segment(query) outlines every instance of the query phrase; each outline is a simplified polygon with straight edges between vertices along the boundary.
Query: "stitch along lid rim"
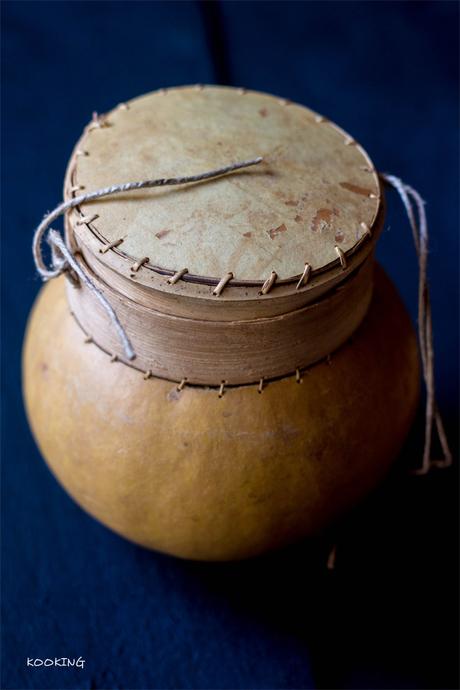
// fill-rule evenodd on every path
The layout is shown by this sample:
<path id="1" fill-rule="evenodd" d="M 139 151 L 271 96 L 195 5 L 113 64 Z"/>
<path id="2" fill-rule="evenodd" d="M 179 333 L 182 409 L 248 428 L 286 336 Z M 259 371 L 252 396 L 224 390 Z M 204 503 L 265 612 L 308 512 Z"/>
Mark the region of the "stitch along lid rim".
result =
<path id="1" fill-rule="evenodd" d="M 382 225 L 383 201 L 378 176 L 368 156 L 355 140 L 334 124 L 306 108 L 266 94 L 227 87 L 181 87 L 151 93 L 121 105 L 103 117 L 94 119 L 86 128 L 70 161 L 65 186 L 66 198 L 113 184 L 137 180 L 198 174 L 242 160 L 263 156 L 261 164 L 206 181 L 181 186 L 145 189 L 95 200 L 71 211 L 66 218 L 67 229 L 94 271 L 104 276 L 117 274 L 138 286 L 195 297 L 210 297 L 222 278 L 231 274 L 221 297 L 225 299 L 260 299 L 261 286 L 270 282 L 284 293 L 305 292 L 341 280 L 371 253 Z M 165 279 L 187 269 L 173 286 Z"/>

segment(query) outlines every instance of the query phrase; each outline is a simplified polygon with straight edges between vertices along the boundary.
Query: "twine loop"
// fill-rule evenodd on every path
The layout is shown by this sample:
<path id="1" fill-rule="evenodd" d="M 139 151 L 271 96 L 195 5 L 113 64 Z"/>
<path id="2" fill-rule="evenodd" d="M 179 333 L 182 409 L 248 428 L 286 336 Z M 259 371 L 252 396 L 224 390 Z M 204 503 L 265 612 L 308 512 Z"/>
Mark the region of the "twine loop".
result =
<path id="1" fill-rule="evenodd" d="M 417 191 L 397 177 L 389 174 L 381 174 L 380 177 L 397 191 L 405 208 L 411 228 L 419 266 L 418 299 L 418 337 L 422 363 L 422 369 L 426 392 L 425 423 L 425 437 L 422 466 L 413 473 L 420 474 L 425 474 L 433 467 L 443 468 L 452 465 L 452 457 L 441 416 L 437 405 L 435 392 L 433 330 L 430 298 L 427 272 L 429 239 L 428 226 L 425 208 L 425 202 Z M 432 439 L 435 426 L 443 454 L 443 459 L 433 459 L 432 454 Z M 413 203 L 417 212 L 415 213 Z"/>
<path id="2" fill-rule="evenodd" d="M 216 169 L 195 175 L 170 178 L 161 178 L 138 181 L 115 185 L 80 195 L 60 204 L 52 211 L 46 214 L 34 233 L 32 245 L 32 251 L 36 269 L 44 282 L 66 273 L 76 285 L 79 279 L 85 284 L 104 308 L 112 324 L 118 335 L 126 356 L 130 361 L 135 359 L 136 355 L 129 339 L 113 308 L 103 294 L 96 286 L 88 273 L 76 259 L 74 253 L 67 243 L 64 237 L 57 231 L 50 228 L 51 224 L 58 218 L 70 209 L 96 199 L 129 191 L 155 187 L 185 184 L 206 180 L 258 164 L 263 161 L 262 156 L 252 159 L 238 162 Z M 42 247 L 45 237 L 51 249 L 51 260 L 48 266 L 43 257 Z"/>

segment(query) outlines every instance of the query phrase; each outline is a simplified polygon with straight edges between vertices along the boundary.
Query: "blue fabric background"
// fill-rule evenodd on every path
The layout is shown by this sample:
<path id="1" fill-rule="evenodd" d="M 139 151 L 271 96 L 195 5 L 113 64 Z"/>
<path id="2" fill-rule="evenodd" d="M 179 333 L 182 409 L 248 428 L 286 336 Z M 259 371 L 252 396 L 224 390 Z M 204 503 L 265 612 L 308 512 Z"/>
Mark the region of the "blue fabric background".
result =
<path id="1" fill-rule="evenodd" d="M 120 539 L 85 515 L 61 490 L 42 462 L 25 421 L 20 385 L 20 354 L 27 315 L 40 286 L 29 253 L 32 231 L 44 212 L 59 201 L 68 154 L 93 110 L 103 112 L 119 102 L 162 86 L 190 83 L 226 83 L 269 91 L 306 104 L 338 122 L 365 146 L 379 169 L 397 174 L 417 188 L 427 200 L 432 239 L 430 256 L 439 399 L 454 446 L 456 442 L 458 386 L 458 129 L 458 5 L 454 2 L 207 2 L 3 2 L 3 168 L 2 305 L 3 327 L 3 559 L 3 643 L 2 688 L 457 688 L 457 475 L 453 469 L 421 479 L 406 478 L 405 466 L 416 463 L 421 448 L 416 430 L 390 479 L 327 538 L 339 538 L 338 568 L 332 575 L 322 568 L 328 541 L 302 545 L 251 562 L 223 565 L 187 563 L 143 550 Z M 390 198 L 387 230 L 380 243 L 379 256 L 396 282 L 415 318 L 416 265 L 408 227 L 396 198 Z M 87 660 L 84 669 L 27 669 L 26 657 L 81 656 Z"/>

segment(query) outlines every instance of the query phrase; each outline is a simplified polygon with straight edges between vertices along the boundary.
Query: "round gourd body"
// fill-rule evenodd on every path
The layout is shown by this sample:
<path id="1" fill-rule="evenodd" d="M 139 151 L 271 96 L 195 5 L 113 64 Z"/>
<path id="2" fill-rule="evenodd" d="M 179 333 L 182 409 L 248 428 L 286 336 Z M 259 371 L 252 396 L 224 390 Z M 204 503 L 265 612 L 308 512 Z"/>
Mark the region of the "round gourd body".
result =
<path id="1" fill-rule="evenodd" d="M 373 300 L 364 320 L 351 339 L 325 360 L 309 368 L 299 383 L 291 376 L 267 383 L 260 394 L 256 385 L 227 388 L 220 399 L 215 388 L 185 386 L 180 392 L 176 383 L 153 377 L 146 380 L 140 372 L 111 359 L 94 344 L 88 343 L 69 311 L 63 277 L 47 285 L 40 294 L 30 319 L 24 350 L 24 392 L 30 423 L 44 457 L 61 484 L 85 510 L 116 532 L 141 545 L 190 559 L 219 560 L 246 558 L 317 532 L 376 485 L 397 455 L 413 419 L 419 394 L 419 367 L 416 341 L 410 320 L 393 285 L 377 265 Z"/>

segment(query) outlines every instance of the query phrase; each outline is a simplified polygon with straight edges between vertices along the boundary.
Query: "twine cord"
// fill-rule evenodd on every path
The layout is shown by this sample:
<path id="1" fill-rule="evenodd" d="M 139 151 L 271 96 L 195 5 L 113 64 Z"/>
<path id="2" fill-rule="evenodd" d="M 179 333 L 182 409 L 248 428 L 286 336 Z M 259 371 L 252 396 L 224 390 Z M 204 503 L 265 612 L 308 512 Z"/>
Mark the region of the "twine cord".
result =
<path id="1" fill-rule="evenodd" d="M 429 238 L 428 227 L 424 201 L 418 192 L 399 178 L 388 174 L 381 174 L 380 177 L 398 192 L 406 211 L 412 231 L 419 267 L 418 302 L 418 333 L 423 375 L 426 389 L 425 430 L 425 438 L 422 464 L 415 474 L 426 474 L 433 466 L 442 468 L 452 465 L 452 457 L 441 416 L 436 402 L 434 372 L 434 359 L 433 332 L 431 306 L 427 273 Z M 440 460 L 432 459 L 432 438 L 435 425 L 444 457 Z M 414 213 L 414 203 L 418 218 Z"/>
<path id="2" fill-rule="evenodd" d="M 59 232 L 50 228 L 51 224 L 68 210 L 87 202 L 104 197 L 121 193 L 147 188 L 186 184 L 202 181 L 224 175 L 237 170 L 259 164 L 264 158 L 259 157 L 252 159 L 233 163 L 223 167 L 195 175 L 137 181 L 114 185 L 77 196 L 59 205 L 52 211 L 46 214 L 34 233 L 32 245 L 32 251 L 36 269 L 44 282 L 57 277 L 63 273 L 73 271 L 94 295 L 105 309 L 121 341 L 125 354 L 129 360 L 133 360 L 136 356 L 128 337 L 113 309 L 102 293 L 95 285 L 87 273 L 76 260 L 72 250 Z M 44 262 L 42 247 L 45 236 L 51 248 L 51 261 L 49 266 Z"/>
<path id="3" fill-rule="evenodd" d="M 51 229 L 48 235 L 48 240 L 52 248 L 53 264 L 59 267 L 62 272 L 71 268 L 82 282 L 88 287 L 104 308 L 109 316 L 122 344 L 127 357 L 131 362 L 136 356 L 130 341 L 113 308 L 103 294 L 94 284 L 79 264 L 58 231 Z"/>

